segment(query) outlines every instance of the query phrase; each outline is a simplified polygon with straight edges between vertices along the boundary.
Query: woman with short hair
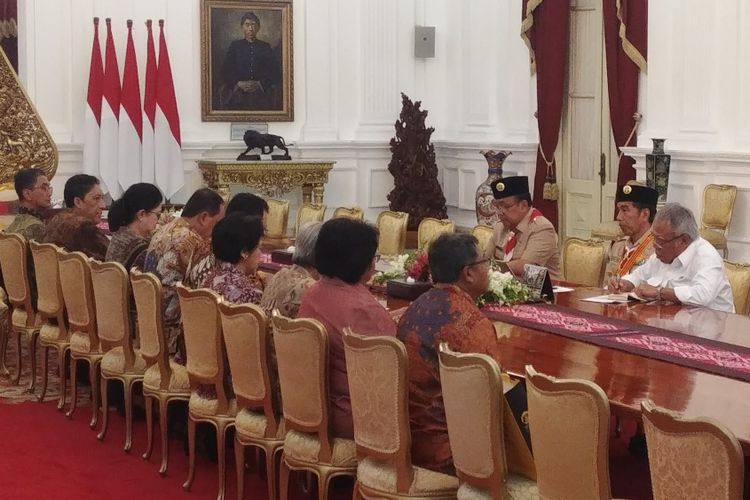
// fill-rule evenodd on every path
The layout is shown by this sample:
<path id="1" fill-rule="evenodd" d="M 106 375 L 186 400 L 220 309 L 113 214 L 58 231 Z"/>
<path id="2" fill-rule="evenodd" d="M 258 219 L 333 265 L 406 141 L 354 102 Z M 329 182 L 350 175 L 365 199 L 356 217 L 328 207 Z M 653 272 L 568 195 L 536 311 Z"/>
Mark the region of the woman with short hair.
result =
<path id="1" fill-rule="evenodd" d="M 315 265 L 322 278 L 305 293 L 297 317 L 318 319 L 326 328 L 329 340 L 329 395 L 333 436 L 353 439 L 353 426 L 343 341 L 343 328 L 350 327 L 356 334 L 374 336 L 396 336 L 396 324 L 389 313 L 370 292 L 366 284 L 375 273 L 375 260 L 378 243 L 378 230 L 366 222 L 345 218 L 335 218 L 322 224 L 315 248 Z"/>
<path id="2" fill-rule="evenodd" d="M 265 287 L 260 305 L 269 316 L 273 309 L 278 309 L 284 316 L 295 318 L 297 314 L 305 292 L 321 277 L 315 267 L 315 247 L 322 222 L 311 222 L 302 227 L 296 237 L 294 251 L 292 258 L 293 265 L 289 267 L 284 267 L 271 278 Z"/>
<path id="3" fill-rule="evenodd" d="M 112 238 L 107 249 L 105 260 L 119 262 L 128 270 L 135 268 L 142 269 L 151 237 L 160 217 L 163 197 L 160 191 L 155 185 L 147 183 L 138 183 L 130 186 L 125 192 L 122 197 L 114 202 L 109 209 L 108 220 Z"/>
<path id="4" fill-rule="evenodd" d="M 226 300 L 237 304 L 248 303 L 259 304 L 262 296 L 262 292 L 251 277 L 255 275 L 261 257 L 261 253 L 259 245 L 263 232 L 262 220 L 258 217 L 249 216 L 239 213 L 234 213 L 227 216 L 216 224 L 213 230 L 211 243 L 216 262 L 203 280 L 202 287 L 212 289 Z"/>

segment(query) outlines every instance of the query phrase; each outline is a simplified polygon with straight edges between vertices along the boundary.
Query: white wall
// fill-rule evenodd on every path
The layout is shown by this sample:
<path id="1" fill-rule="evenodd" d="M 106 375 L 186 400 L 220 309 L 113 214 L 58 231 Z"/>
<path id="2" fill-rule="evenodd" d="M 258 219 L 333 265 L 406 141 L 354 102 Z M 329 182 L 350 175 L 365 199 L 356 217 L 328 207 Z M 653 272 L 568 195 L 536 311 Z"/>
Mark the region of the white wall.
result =
<path id="1" fill-rule="evenodd" d="M 668 200 L 688 205 L 700 217 L 704 185 L 713 183 L 738 185 L 738 194 L 729 235 L 729 260 L 750 262 L 750 219 L 747 215 L 750 207 L 750 35 L 745 28 L 750 21 L 750 4 L 742 0 L 724 0 L 719 9 L 715 4 L 698 0 L 663 0 L 649 3 L 649 24 L 648 75 L 642 79 L 646 87 L 642 106 L 644 121 L 638 135 L 638 147 L 632 150 L 639 178 L 645 178 L 645 153 L 651 151 L 651 137 L 666 137 L 665 151 L 672 155 Z"/>
<path id="2" fill-rule="evenodd" d="M 292 157 L 337 160 L 324 197 L 328 206 L 360 205 L 371 219 L 388 204 L 385 197 L 393 185 L 387 167 L 391 155 L 388 146 L 400 108 L 400 91 L 421 102 L 429 112 L 428 124 L 436 128 L 433 139 L 450 215 L 462 226 L 475 224 L 473 193 L 486 174 L 486 163 L 479 149 L 511 149 L 514 153 L 506 163 L 506 171 L 532 173 L 536 135 L 534 87 L 528 66 L 528 53 L 519 35 L 521 1 L 478 0 L 463 2 L 440 0 L 297 0 L 293 1 L 295 122 L 269 124 L 269 131 L 293 142 Z M 145 18 L 164 19 L 180 113 L 187 186 L 174 198 L 183 201 L 201 182 L 195 162 L 203 158 L 233 159 L 245 148 L 241 142 L 229 142 L 229 124 L 200 121 L 200 0 L 19 0 L 19 52 L 21 78 L 60 150 L 60 165 L 53 183 L 59 196 L 66 179 L 81 170 L 84 111 L 92 35 L 92 17 L 99 16 L 102 48 L 106 31 L 103 18 L 111 17 L 119 64 L 124 64 L 125 20 L 134 19 L 134 36 L 141 72 L 145 70 Z M 414 25 L 436 26 L 436 58 L 415 60 L 413 52 Z"/>

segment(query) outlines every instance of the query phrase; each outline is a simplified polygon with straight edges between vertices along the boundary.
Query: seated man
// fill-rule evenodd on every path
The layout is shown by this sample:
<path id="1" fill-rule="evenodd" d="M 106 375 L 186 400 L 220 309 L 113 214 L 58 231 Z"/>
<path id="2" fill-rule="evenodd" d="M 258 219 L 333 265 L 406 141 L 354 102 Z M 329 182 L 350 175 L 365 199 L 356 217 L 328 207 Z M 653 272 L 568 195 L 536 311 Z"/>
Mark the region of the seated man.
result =
<path id="1" fill-rule="evenodd" d="M 725 270 L 721 256 L 711 244 L 699 236 L 698 228 L 692 212 L 679 204 L 671 203 L 664 206 L 657 214 L 652 225 L 653 241 L 655 252 L 644 264 L 620 279 L 615 276 L 610 278 L 608 286 L 611 291 L 634 292 L 644 298 L 701 306 L 727 312 L 734 312 L 733 295 Z"/>
<path id="2" fill-rule="evenodd" d="M 366 222 L 343 218 L 330 219 L 321 226 L 315 248 L 315 265 L 322 278 L 305 292 L 298 313 L 298 318 L 312 318 L 321 322 L 327 330 L 329 341 L 329 392 L 331 428 L 335 437 L 353 439 L 353 424 L 343 340 L 343 329 L 348 326 L 359 335 L 381 335 L 396 336 L 396 324 L 389 313 L 372 294 L 366 285 L 375 272 L 375 261 L 378 244 L 378 230 Z"/>
<path id="3" fill-rule="evenodd" d="M 616 200 L 617 215 L 616 220 L 625 236 L 613 242 L 609 254 L 606 276 L 624 276 L 643 264 L 654 252 L 651 228 L 656 212 L 658 193 L 655 189 L 637 185 L 626 185 L 617 187 Z"/>
<path id="4" fill-rule="evenodd" d="M 77 174 L 68 179 L 64 188 L 64 200 L 67 208 L 56 215 L 48 222 L 46 234 L 44 240 L 62 247 L 69 251 L 80 251 L 94 259 L 104 261 L 109 241 L 106 235 L 98 226 L 101 221 L 102 212 L 105 206 L 103 193 L 97 178 L 86 174 Z"/>
<path id="5" fill-rule="evenodd" d="M 262 198 L 254 194 L 248 193 L 237 193 L 229 202 L 226 206 L 225 215 L 229 215 L 233 213 L 241 213 L 244 215 L 257 217 L 261 218 L 264 231 L 265 232 L 269 207 L 267 202 Z M 188 269 L 183 282 L 186 286 L 193 288 L 201 287 L 206 277 L 215 264 L 215 258 L 213 253 L 209 253 L 198 258 L 195 255 L 189 264 Z M 263 289 L 264 285 L 255 273 L 250 277 L 254 282 L 255 286 L 261 290 Z"/>
<path id="6" fill-rule="evenodd" d="M 411 304 L 400 319 L 397 337 L 404 342 L 409 360 L 409 409 L 412 439 L 412 460 L 415 465 L 451 474 L 453 465 L 439 376 L 438 351 L 440 342 L 447 342 L 454 351 L 486 353 L 498 360 L 500 348 L 492 322 L 476 307 L 475 301 L 489 286 L 489 259 L 482 256 L 476 238 L 466 233 L 442 234 L 430 246 L 428 252 L 429 265 L 435 286 Z"/>
<path id="7" fill-rule="evenodd" d="M 9 233 L 18 233 L 22 235 L 28 240 L 42 241 L 46 232 L 45 224 L 51 204 L 52 187 L 44 172 L 40 169 L 31 167 L 23 169 L 17 172 L 14 178 L 15 190 L 18 196 L 19 204 L 18 214 L 5 231 Z"/>
<path id="8" fill-rule="evenodd" d="M 180 216 L 156 230 L 149 245 L 144 262 L 144 271 L 156 274 L 162 282 L 164 297 L 164 325 L 170 354 L 176 354 L 181 340 L 180 313 L 179 302 L 175 284 L 184 280 L 191 257 L 208 255 L 211 251 L 210 236 L 214 226 L 224 216 L 224 201 L 219 194 L 209 188 L 201 188 L 192 195 L 185 205 Z M 185 352 L 179 349 L 180 353 Z"/>
<path id="9" fill-rule="evenodd" d="M 495 225 L 491 246 L 487 251 L 489 256 L 505 261 L 512 272 L 519 277 L 523 274 L 525 264 L 533 264 L 547 268 L 552 279 L 563 279 L 560 266 L 560 257 L 558 245 L 558 236 L 552 223 L 533 207 L 527 177 L 522 176 L 504 178 L 493 182 L 491 186 L 495 199 L 494 204 L 501 222 Z"/>

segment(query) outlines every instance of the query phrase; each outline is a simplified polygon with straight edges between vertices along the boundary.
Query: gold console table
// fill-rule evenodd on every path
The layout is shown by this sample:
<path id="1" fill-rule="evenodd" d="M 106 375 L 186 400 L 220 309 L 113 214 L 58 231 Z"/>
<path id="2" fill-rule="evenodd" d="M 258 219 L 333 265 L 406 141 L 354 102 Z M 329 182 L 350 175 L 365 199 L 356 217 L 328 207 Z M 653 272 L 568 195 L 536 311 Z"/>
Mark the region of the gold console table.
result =
<path id="1" fill-rule="evenodd" d="M 218 191 L 226 200 L 229 196 L 231 184 L 245 185 L 253 188 L 265 196 L 277 198 L 297 187 L 302 187 L 303 203 L 323 204 L 324 185 L 328 180 L 328 174 L 335 162 L 309 160 L 291 161 L 234 161 L 230 160 L 218 161 L 200 160 L 198 165 L 207 186 Z"/>

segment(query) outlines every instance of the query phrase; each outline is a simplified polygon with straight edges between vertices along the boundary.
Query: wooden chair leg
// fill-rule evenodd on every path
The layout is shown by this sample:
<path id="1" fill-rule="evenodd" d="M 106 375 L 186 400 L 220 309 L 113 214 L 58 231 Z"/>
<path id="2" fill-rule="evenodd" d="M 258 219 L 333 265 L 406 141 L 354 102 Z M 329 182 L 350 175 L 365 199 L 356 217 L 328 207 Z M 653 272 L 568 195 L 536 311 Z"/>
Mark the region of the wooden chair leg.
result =
<path id="1" fill-rule="evenodd" d="M 167 470 L 169 453 L 168 434 L 168 419 L 167 421 L 168 413 L 168 408 L 169 406 L 168 401 L 160 398 L 159 403 L 160 432 L 162 451 L 162 459 L 159 474 L 165 475 Z"/>
<path id="2" fill-rule="evenodd" d="M 48 355 L 49 347 L 41 344 L 41 360 L 42 382 L 41 394 L 37 397 L 39 402 L 43 402 L 45 397 L 48 385 Z"/>
<path id="3" fill-rule="evenodd" d="M 269 499 L 275 500 L 277 497 L 278 485 L 277 487 L 278 475 L 277 459 L 278 453 L 276 452 L 282 448 L 279 447 L 277 448 L 269 449 L 265 449 L 266 465 L 266 476 L 268 487 L 268 491 Z"/>
<path id="4" fill-rule="evenodd" d="M 364 498 L 363 497 L 359 489 L 359 485 L 357 480 L 355 478 L 355 482 L 354 484 L 352 500 L 361 500 Z"/>
<path id="5" fill-rule="evenodd" d="M 108 385 L 109 379 L 102 376 L 100 384 L 101 388 L 102 414 L 102 428 L 97 437 L 99 440 L 103 440 L 106 434 L 108 427 L 109 416 L 108 401 Z M 92 382 L 92 391 L 94 386 Z"/>
<path id="6" fill-rule="evenodd" d="M 320 471 L 318 475 L 318 499 L 328 499 L 328 494 L 329 486 L 331 478 L 327 471 Z"/>
<path id="7" fill-rule="evenodd" d="M 218 472 L 219 489 L 218 490 L 217 500 L 223 500 L 225 496 L 226 474 L 225 466 L 226 464 L 226 431 L 231 424 L 226 422 L 221 421 L 216 424 L 217 440 L 217 450 Z"/>
<path id="8" fill-rule="evenodd" d="M 70 365 L 70 374 L 71 396 L 71 404 L 66 416 L 71 419 L 77 407 L 77 375 L 76 377 L 78 359 L 74 358 L 71 354 Z M 61 379 L 63 375 L 64 370 L 61 374 Z"/>
<path id="9" fill-rule="evenodd" d="M 7 344 L 9 339 L 11 327 L 10 326 L 10 312 L 7 308 L 3 314 L 5 315 L 0 326 L 0 376 L 6 377 L 10 375 L 10 372 L 6 365 L 6 360 Z"/>
<path id="10" fill-rule="evenodd" d="M 100 401 L 99 392 L 94 389 L 98 386 L 99 372 L 100 374 L 99 365 L 99 361 L 89 360 L 89 375 L 91 387 L 92 399 L 92 417 L 89 425 L 92 430 L 97 427 L 99 415 L 99 405 Z"/>
<path id="11" fill-rule="evenodd" d="M 142 456 L 143 460 L 149 460 L 152 453 L 153 447 L 153 397 L 144 394 L 145 405 L 147 432 L 147 442 L 146 449 Z"/>
<path id="12" fill-rule="evenodd" d="M 23 331 L 17 329 L 16 334 L 16 346 L 17 350 L 16 355 L 16 373 L 13 382 L 17 386 L 20 382 L 22 370 L 22 353 L 21 348 Z"/>
<path id="13" fill-rule="evenodd" d="M 237 480 L 237 499 L 242 500 L 244 496 L 244 486 L 245 464 L 245 447 L 239 440 L 235 434 L 234 448 L 235 458 L 235 464 Z M 273 499 L 275 497 L 269 497 L 269 499 Z"/>
<path id="14" fill-rule="evenodd" d="M 30 334 L 29 345 L 29 354 L 31 362 L 31 378 L 30 383 L 28 387 L 28 392 L 33 393 L 35 389 L 36 383 L 36 372 L 37 370 L 36 355 L 39 332 L 38 329 Z"/>
<path id="15" fill-rule="evenodd" d="M 125 409 L 126 431 L 124 450 L 124 452 L 129 453 L 132 446 L 132 419 L 133 421 L 132 412 L 132 395 L 134 384 L 139 381 L 136 379 L 128 379 L 123 383 L 124 387 L 124 399 Z"/>
<path id="16" fill-rule="evenodd" d="M 280 500 L 288 500 L 288 493 L 290 474 L 290 470 L 284 459 L 283 454 L 280 463 L 279 474 L 279 478 Z"/>
<path id="17" fill-rule="evenodd" d="M 62 411 L 64 408 L 66 403 L 67 385 L 68 377 L 65 371 L 65 363 L 70 350 L 66 347 L 65 347 L 58 350 L 58 373 L 60 381 L 60 393 L 57 407 L 58 411 Z"/>
<path id="18" fill-rule="evenodd" d="M 183 488 L 185 491 L 189 491 L 192 485 L 194 479 L 196 458 L 195 453 L 195 445 L 196 423 L 189 415 L 188 417 L 188 435 L 189 457 L 189 467 L 187 479 L 183 484 Z"/>

